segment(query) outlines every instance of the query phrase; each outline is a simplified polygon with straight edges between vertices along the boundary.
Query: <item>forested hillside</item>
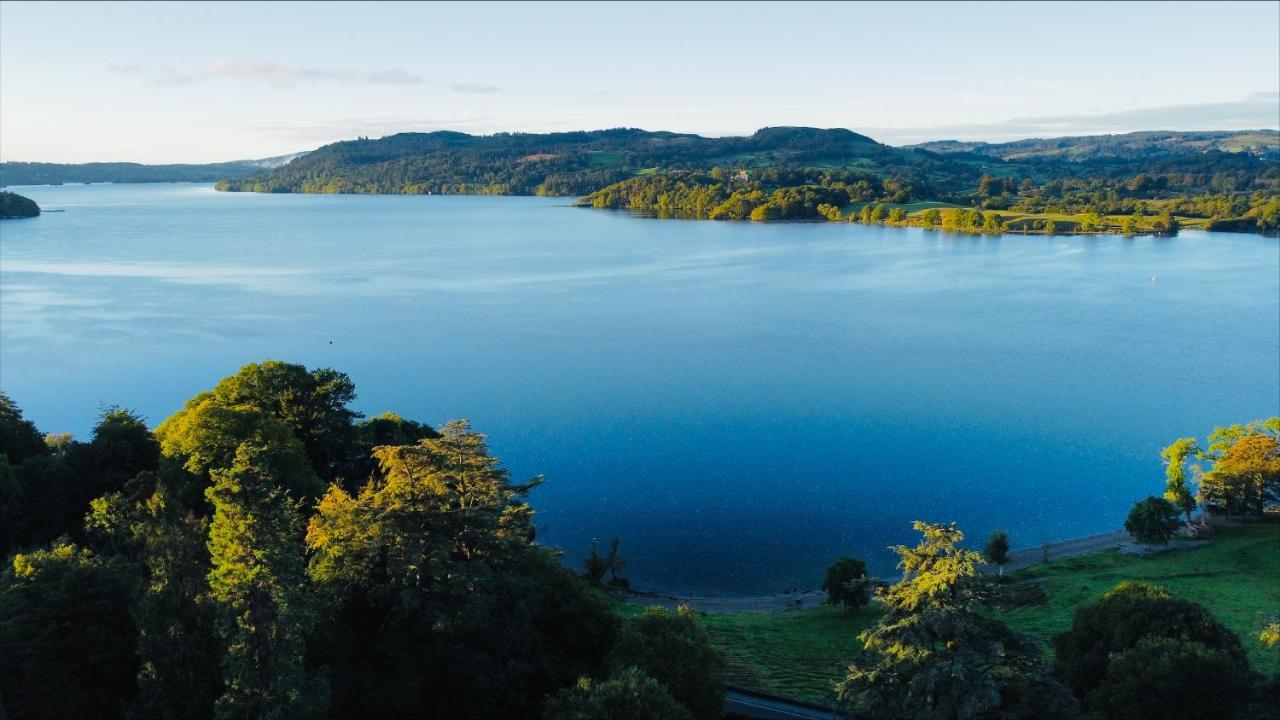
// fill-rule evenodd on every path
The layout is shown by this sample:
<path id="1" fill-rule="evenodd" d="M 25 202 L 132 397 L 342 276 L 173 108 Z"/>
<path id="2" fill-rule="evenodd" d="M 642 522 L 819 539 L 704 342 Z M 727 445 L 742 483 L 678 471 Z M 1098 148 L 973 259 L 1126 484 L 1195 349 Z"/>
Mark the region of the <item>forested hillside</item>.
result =
<path id="1" fill-rule="evenodd" d="M 953 161 L 930 153 L 891 147 L 844 129 L 765 128 L 748 137 L 708 138 L 695 135 L 625 129 L 545 134 L 504 133 L 490 136 L 474 136 L 456 132 L 404 133 L 375 140 L 363 139 L 331 144 L 279 169 L 219 183 L 219 189 L 263 192 L 445 194 L 583 195 L 612 183 L 655 170 L 708 170 L 718 166 L 749 170 L 781 166 L 840 169 L 865 169 L 886 175 L 914 177 L 921 183 L 929 176 L 975 181 L 980 173 L 969 161 Z"/>

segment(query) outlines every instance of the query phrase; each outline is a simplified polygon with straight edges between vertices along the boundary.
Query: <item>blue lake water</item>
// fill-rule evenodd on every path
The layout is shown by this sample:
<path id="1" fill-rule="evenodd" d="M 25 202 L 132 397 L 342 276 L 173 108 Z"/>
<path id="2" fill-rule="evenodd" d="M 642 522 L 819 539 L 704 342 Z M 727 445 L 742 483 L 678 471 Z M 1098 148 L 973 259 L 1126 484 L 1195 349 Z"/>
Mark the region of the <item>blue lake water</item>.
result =
<path id="1" fill-rule="evenodd" d="M 976 237 L 846 224 L 760 224 L 638 219 L 625 214 L 570 208 L 567 199 L 225 194 L 200 185 L 32 187 L 18 190 L 58 213 L 0 224 L 0 383 L 43 431 L 87 434 L 101 406 L 124 403 L 157 422 L 246 362 L 271 358 L 340 369 L 354 378 L 366 414 L 388 410 L 433 423 L 468 416 L 518 479 L 542 472 L 549 481 L 534 493 L 540 538 L 578 565 L 592 538 L 618 535 L 634 584 L 676 592 L 751 593 L 818 585 L 824 566 L 839 554 L 864 557 L 879 574 L 893 571 L 888 545 L 913 541 L 912 520 L 957 521 L 977 544 L 994 528 L 1008 528 L 1016 546 L 1117 528 L 1134 500 L 1163 489 L 1159 447 L 1176 437 L 1280 413 L 1280 242 L 1260 236 L 1187 232 L 1176 238 Z"/>

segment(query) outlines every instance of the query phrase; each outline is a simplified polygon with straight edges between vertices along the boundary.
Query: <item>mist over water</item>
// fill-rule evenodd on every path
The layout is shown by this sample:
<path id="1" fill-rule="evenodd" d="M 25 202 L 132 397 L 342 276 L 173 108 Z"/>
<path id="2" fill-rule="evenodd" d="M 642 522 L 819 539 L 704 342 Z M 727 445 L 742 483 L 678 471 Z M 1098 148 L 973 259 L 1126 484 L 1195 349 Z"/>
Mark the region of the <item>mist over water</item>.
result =
<path id="1" fill-rule="evenodd" d="M 561 547 L 576 566 L 593 539 L 619 535 L 633 585 L 702 593 L 751 593 L 818 585 L 824 566 L 840 554 L 864 557 L 879 575 L 893 572 L 890 544 L 914 541 L 911 520 L 958 521 L 976 545 L 994 528 L 1008 529 L 1016 546 L 1117 528 L 1133 501 L 1163 489 L 1159 448 L 1177 437 L 1280 413 L 1280 242 L 1259 236 L 1186 232 L 1176 238 L 965 236 L 847 224 L 759 224 L 640 219 L 625 214 L 570 208 L 569 200 L 536 198 L 258 195 L 218 193 L 202 184 L 18 188 L 53 214 L 0 224 L 0 383 L 42 431 L 87 434 L 102 406 L 125 404 L 157 423 L 244 363 L 271 358 L 337 368 L 354 378 L 364 413 L 391 411 L 435 424 L 468 416 L 518 480 L 541 472 L 549 481 L 533 494 L 541 542 Z"/>

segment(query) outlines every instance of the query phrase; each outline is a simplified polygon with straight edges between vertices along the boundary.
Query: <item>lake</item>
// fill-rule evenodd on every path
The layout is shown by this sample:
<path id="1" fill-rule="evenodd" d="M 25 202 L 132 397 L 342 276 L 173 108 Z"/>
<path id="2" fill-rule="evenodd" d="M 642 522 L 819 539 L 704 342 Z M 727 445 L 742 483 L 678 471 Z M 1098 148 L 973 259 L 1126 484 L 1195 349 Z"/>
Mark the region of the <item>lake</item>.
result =
<path id="1" fill-rule="evenodd" d="M 541 472 L 548 482 L 533 493 L 540 541 L 563 548 L 576 567 L 593 539 L 618 535 L 633 585 L 671 591 L 729 595 L 817 587 L 826 565 L 841 554 L 865 558 L 878 574 L 893 572 L 890 544 L 915 541 L 911 520 L 957 521 L 977 546 L 993 528 L 1006 528 L 1015 547 L 1118 528 L 1133 501 L 1163 491 L 1159 448 L 1177 437 L 1280 413 L 1280 241 L 1262 236 L 1189 232 L 1174 238 L 968 236 L 850 224 L 761 224 L 642 219 L 621 213 L 572 208 L 567 198 L 219 194 L 206 185 L 14 187 L 54 214 L 0 223 L 0 383 L 42 431 L 87 435 L 102 407 L 122 403 L 157 423 L 246 362 L 276 359 L 341 369 L 358 385 L 357 408 L 371 415 L 389 410 L 437 425 L 450 418 L 469 417 L 518 480 Z"/>

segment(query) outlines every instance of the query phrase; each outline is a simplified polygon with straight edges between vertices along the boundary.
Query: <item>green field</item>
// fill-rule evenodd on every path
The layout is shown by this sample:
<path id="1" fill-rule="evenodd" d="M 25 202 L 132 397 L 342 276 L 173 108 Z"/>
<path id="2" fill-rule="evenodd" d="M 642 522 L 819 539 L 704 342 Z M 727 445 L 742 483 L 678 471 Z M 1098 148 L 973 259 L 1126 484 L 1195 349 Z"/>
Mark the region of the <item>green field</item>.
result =
<path id="1" fill-rule="evenodd" d="M 1040 584 L 1050 598 L 1044 603 L 999 614 L 1012 628 L 1044 640 L 1070 626 L 1074 607 L 1094 601 L 1124 579 L 1139 579 L 1163 586 L 1176 595 L 1203 604 L 1240 637 L 1256 670 L 1268 674 L 1280 673 L 1280 649 L 1263 649 L 1257 638 L 1267 618 L 1280 613 L 1280 524 L 1221 529 L 1208 546 L 1158 554 L 1148 558 L 1110 552 L 1034 566 L 1011 576 L 1015 582 Z M 714 641 L 727 655 L 730 685 L 827 704 L 834 698 L 832 687 L 861 649 L 856 635 L 874 621 L 878 611 L 870 608 L 851 614 L 828 606 L 815 609 L 767 613 L 704 614 L 703 619 Z M 623 612 L 638 612 L 634 605 Z"/>

